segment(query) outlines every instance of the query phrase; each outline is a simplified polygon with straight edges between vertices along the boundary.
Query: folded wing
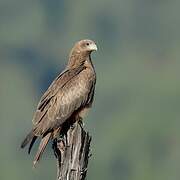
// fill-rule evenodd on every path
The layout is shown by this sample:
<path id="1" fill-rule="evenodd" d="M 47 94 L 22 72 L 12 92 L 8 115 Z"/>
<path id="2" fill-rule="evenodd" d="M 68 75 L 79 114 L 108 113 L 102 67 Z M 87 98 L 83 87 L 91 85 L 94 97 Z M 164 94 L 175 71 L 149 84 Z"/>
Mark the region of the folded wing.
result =
<path id="1" fill-rule="evenodd" d="M 52 129 L 52 128 L 60 126 L 65 120 L 71 116 L 73 112 L 77 110 L 82 106 L 84 106 L 89 99 L 89 95 L 92 95 L 93 88 L 94 86 L 93 82 L 87 78 L 84 74 L 85 68 L 80 66 L 79 68 L 71 70 L 72 71 L 66 71 L 56 78 L 52 84 L 45 93 L 42 97 L 38 105 L 37 110 L 34 116 L 33 122 L 34 126 L 34 131 L 37 136 L 39 136 L 47 132 L 47 131 Z"/>

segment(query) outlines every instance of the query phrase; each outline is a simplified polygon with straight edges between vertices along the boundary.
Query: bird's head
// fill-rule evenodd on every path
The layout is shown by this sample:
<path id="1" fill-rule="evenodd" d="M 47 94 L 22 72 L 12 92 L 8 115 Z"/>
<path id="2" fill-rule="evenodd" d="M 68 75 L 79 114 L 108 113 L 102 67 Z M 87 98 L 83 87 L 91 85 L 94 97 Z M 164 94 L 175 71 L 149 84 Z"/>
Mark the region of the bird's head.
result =
<path id="1" fill-rule="evenodd" d="M 93 51 L 97 51 L 97 46 L 94 41 L 87 39 L 83 40 L 81 40 L 76 43 L 73 48 L 73 51 L 76 53 L 85 53 L 89 54 Z"/>
<path id="2" fill-rule="evenodd" d="M 70 53 L 68 65 L 69 68 L 72 68 L 77 67 L 83 63 L 88 59 L 90 58 L 90 56 L 91 52 L 96 51 L 97 51 L 97 46 L 94 41 L 87 39 L 83 40 L 81 40 L 76 43 L 72 49 Z"/>

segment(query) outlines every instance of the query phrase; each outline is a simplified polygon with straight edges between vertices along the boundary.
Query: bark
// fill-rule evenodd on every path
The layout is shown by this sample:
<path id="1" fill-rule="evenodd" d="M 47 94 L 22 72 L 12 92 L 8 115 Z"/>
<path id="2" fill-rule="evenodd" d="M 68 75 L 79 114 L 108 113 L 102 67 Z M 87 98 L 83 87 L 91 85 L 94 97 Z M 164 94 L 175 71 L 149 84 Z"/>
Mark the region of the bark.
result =
<path id="1" fill-rule="evenodd" d="M 86 178 L 89 155 L 90 148 L 91 138 L 88 133 L 83 128 L 80 123 L 76 122 L 73 125 L 66 128 L 66 132 L 61 132 L 60 137 L 59 139 L 54 140 L 53 147 L 55 155 L 57 159 L 57 180 L 83 180 Z"/>

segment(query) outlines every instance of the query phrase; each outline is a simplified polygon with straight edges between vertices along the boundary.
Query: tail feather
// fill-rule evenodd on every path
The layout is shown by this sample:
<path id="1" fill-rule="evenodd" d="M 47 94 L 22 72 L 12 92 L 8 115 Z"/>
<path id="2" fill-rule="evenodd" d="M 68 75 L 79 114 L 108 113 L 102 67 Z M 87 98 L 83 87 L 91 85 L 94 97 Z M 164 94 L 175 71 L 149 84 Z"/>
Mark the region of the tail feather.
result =
<path id="1" fill-rule="evenodd" d="M 24 148 L 33 138 L 34 136 L 33 129 L 26 137 L 22 143 L 21 144 L 21 148 Z"/>
<path id="2" fill-rule="evenodd" d="M 45 136 L 43 137 L 41 141 L 37 152 L 33 162 L 33 166 L 34 168 L 36 164 L 40 159 L 45 149 L 45 147 L 46 147 L 48 142 L 51 137 L 52 133 L 50 132 Z"/>
<path id="3" fill-rule="evenodd" d="M 37 138 L 37 136 L 34 136 L 32 139 L 28 149 L 28 154 L 30 154 L 32 147 Z"/>

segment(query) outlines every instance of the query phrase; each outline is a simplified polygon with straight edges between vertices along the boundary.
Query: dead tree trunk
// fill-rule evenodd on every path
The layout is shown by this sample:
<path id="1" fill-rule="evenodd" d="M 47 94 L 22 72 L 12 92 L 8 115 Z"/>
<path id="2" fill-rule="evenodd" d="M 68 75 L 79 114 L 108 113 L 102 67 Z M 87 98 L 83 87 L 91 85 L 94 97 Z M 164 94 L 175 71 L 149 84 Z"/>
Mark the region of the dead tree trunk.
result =
<path id="1" fill-rule="evenodd" d="M 54 141 L 53 146 L 54 152 L 57 159 L 57 180 L 83 180 L 86 178 L 88 162 L 90 147 L 91 138 L 89 135 L 82 127 L 77 121 L 73 126 L 68 127 L 66 132 L 62 134 L 61 132 L 60 137 L 60 138 Z"/>

